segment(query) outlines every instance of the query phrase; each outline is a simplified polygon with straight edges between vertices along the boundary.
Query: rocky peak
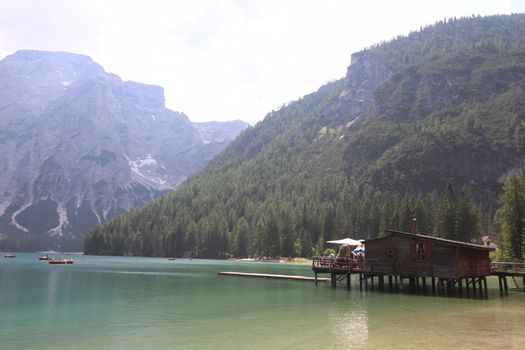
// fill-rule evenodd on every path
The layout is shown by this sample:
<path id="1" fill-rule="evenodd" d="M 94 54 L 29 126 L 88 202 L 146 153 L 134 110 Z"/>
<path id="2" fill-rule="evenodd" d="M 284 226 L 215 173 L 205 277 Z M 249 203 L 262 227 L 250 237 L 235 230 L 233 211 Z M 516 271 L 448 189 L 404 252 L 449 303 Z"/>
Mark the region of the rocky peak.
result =
<path id="1" fill-rule="evenodd" d="M 85 232 L 94 225 L 102 223 L 118 214 L 143 204 L 168 190 L 174 189 L 188 177 L 201 168 L 241 132 L 248 124 L 240 122 L 224 123 L 207 123 L 204 133 L 201 125 L 195 126 L 186 115 L 165 108 L 163 87 L 122 81 L 120 77 L 106 72 L 89 57 L 61 52 L 46 52 L 23 50 L 9 56 L 0 62 L 0 162 L 3 166 L 0 181 L 0 249 L 10 244 L 27 249 L 79 249 Z"/>

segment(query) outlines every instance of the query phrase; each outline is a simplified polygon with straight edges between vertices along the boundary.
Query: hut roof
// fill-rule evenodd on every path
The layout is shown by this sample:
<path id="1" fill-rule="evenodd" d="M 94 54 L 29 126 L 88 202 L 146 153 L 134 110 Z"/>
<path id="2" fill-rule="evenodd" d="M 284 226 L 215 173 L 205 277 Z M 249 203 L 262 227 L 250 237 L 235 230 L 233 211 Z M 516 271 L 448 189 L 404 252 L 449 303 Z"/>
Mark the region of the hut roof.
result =
<path id="1" fill-rule="evenodd" d="M 387 236 L 394 235 L 406 236 L 412 238 L 416 238 L 421 240 L 434 241 L 444 243 L 455 246 L 473 249 L 480 250 L 491 251 L 495 248 L 480 245 L 476 244 L 457 241 L 436 237 L 418 234 L 415 234 L 401 231 L 389 230 L 384 231 Z M 387 237 L 378 237 L 380 238 L 369 239 L 364 241 L 365 247 L 368 242 L 379 240 L 386 238 Z"/>

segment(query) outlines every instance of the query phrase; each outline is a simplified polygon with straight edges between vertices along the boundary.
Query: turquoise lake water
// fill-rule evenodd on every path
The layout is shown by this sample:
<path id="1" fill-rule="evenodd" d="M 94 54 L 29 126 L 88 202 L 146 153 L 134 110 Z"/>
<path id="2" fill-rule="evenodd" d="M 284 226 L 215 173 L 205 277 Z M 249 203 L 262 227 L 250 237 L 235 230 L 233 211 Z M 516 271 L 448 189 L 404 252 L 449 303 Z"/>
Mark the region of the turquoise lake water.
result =
<path id="1" fill-rule="evenodd" d="M 16 259 L 0 259 L 0 350 L 24 349 L 268 349 L 525 349 L 525 292 L 511 290 L 507 296 L 501 297 L 494 280 L 489 281 L 490 293 L 487 299 L 443 297 L 362 291 L 355 284 L 350 292 L 341 286 L 334 290 L 321 282 L 316 288 L 313 283 L 224 276 L 217 276 L 218 271 L 239 271 L 284 274 L 313 275 L 309 266 L 208 260 L 196 260 L 126 257 L 98 257 L 74 255 L 74 265 L 50 265 L 44 261 L 38 261 L 38 254 L 18 254 Z"/>

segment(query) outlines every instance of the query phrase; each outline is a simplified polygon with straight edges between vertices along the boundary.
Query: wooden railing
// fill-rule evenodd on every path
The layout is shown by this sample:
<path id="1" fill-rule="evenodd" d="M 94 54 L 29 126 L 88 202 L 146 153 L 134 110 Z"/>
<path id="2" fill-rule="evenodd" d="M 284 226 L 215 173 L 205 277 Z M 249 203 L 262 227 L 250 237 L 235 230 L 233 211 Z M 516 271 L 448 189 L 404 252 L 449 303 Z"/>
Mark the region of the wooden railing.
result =
<path id="1" fill-rule="evenodd" d="M 354 270 L 360 270 L 364 268 L 364 259 L 334 257 L 334 258 L 326 256 L 317 256 L 312 258 L 312 267 L 315 268 L 343 269 Z"/>
<path id="2" fill-rule="evenodd" d="M 491 262 L 491 271 L 494 272 L 500 272 L 519 273 L 525 273 L 525 263 L 502 262 Z"/>

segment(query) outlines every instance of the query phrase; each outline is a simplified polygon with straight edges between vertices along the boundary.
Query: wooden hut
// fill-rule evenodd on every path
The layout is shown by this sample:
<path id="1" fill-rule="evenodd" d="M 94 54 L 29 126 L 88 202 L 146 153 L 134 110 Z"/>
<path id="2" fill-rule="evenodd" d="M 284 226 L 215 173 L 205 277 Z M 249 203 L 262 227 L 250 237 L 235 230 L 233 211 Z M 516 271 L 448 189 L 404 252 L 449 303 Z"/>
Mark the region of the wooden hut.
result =
<path id="1" fill-rule="evenodd" d="M 435 290 L 437 281 L 439 290 L 448 290 L 458 287 L 461 291 L 464 282 L 467 289 L 471 286 L 475 288 L 477 283 L 482 290 L 482 282 L 486 290 L 486 276 L 491 275 L 489 252 L 495 249 L 486 246 L 411 233 L 390 230 L 386 230 L 383 237 L 368 240 L 364 242 L 366 250 L 365 276 L 371 277 L 378 276 L 382 285 L 383 276 L 388 276 L 391 284 L 392 276 L 403 287 L 403 279 L 409 279 L 411 289 L 419 287 L 420 282 L 425 289 L 427 277 L 431 278 L 433 291 Z"/>
<path id="2" fill-rule="evenodd" d="M 366 272 L 405 276 L 457 279 L 471 277 L 483 277 L 491 274 L 490 266 L 489 253 L 493 248 L 485 246 L 423 235 L 397 231 L 386 230 L 383 237 L 365 241 L 366 253 Z"/>

